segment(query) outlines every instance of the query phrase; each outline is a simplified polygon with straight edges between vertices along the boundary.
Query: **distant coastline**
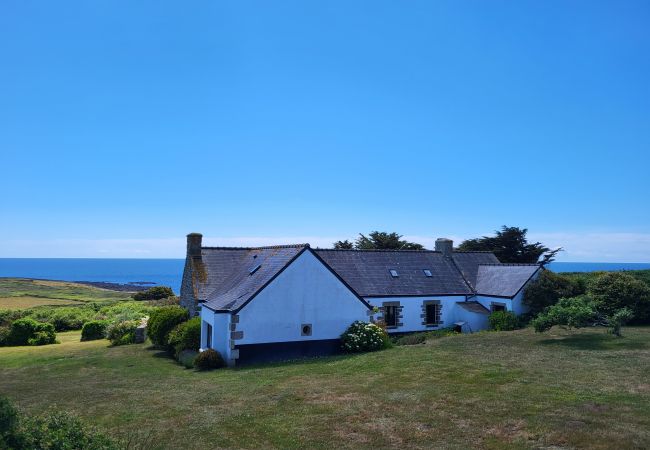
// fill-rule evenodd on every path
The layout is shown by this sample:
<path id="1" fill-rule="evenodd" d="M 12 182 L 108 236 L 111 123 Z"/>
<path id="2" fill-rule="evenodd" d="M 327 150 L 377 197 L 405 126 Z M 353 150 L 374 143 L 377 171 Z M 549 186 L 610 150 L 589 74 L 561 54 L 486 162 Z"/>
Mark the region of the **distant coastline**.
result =
<path id="1" fill-rule="evenodd" d="M 178 295 L 185 259 L 119 259 L 57 258 L 0 258 L 0 277 L 12 277 L 76 282 L 106 289 L 131 292 L 142 290 L 155 285 L 170 286 Z M 596 263 L 574 262 L 553 262 L 548 267 L 555 272 L 580 272 L 637 270 L 650 269 L 650 263 Z"/>

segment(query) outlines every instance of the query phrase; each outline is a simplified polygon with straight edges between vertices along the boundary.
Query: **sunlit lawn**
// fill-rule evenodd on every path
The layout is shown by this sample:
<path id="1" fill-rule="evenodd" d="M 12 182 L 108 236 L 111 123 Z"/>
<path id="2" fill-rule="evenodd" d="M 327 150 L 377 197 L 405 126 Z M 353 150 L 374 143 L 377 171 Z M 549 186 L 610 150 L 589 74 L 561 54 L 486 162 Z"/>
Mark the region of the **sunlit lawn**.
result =
<path id="1" fill-rule="evenodd" d="M 52 405 L 77 413 L 115 434 L 156 433 L 158 445 L 168 448 L 432 448 L 610 448 L 650 448 L 650 328 L 626 328 L 624 338 L 615 338 L 599 328 L 569 332 L 557 330 L 539 336 L 530 330 L 455 336 L 437 339 L 423 345 L 396 348 L 376 353 L 249 368 L 201 373 L 184 369 L 145 344 L 111 348 L 106 341 L 79 343 L 79 332 L 59 334 L 62 344 L 35 348 L 0 348 L 0 389 L 25 410 L 36 413 Z"/>

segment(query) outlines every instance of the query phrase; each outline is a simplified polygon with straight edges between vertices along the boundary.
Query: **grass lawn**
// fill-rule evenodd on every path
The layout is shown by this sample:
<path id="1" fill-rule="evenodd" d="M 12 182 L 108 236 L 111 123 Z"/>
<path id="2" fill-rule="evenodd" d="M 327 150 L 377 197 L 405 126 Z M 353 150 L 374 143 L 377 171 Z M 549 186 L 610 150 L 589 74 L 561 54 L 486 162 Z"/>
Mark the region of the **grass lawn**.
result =
<path id="1" fill-rule="evenodd" d="M 14 297 L 0 297 L 0 309 L 23 309 L 41 306 L 56 306 L 77 305 L 83 303 L 75 300 L 56 299 L 28 296 L 16 296 Z"/>
<path id="2" fill-rule="evenodd" d="M 18 308 L 11 306 L 11 299 L 15 298 L 17 303 L 23 297 L 27 299 L 41 299 L 46 303 L 33 304 L 33 306 L 66 304 L 56 301 L 66 300 L 68 304 L 78 302 L 111 302 L 129 299 L 131 294 L 127 292 L 112 291 L 76 283 L 56 281 L 15 278 L 0 278 L 0 308 Z M 23 308 L 31 306 L 20 306 Z M 28 303 L 29 300 L 22 300 Z"/>
<path id="3" fill-rule="evenodd" d="M 614 338 L 601 329 L 568 332 L 554 329 L 548 334 L 534 334 L 531 330 L 454 336 L 436 339 L 422 345 L 395 348 L 381 352 L 292 363 L 202 373 L 184 369 L 146 344 L 109 348 L 106 341 L 79 342 L 79 332 L 59 333 L 61 344 L 42 347 L 0 348 L 0 390 L 24 409 L 35 413 L 55 404 L 117 434 L 125 435 L 151 430 L 158 435 L 157 442 L 163 448 L 434 448 L 605 448 L 650 448 L 650 328 L 626 328 L 624 338 Z"/>

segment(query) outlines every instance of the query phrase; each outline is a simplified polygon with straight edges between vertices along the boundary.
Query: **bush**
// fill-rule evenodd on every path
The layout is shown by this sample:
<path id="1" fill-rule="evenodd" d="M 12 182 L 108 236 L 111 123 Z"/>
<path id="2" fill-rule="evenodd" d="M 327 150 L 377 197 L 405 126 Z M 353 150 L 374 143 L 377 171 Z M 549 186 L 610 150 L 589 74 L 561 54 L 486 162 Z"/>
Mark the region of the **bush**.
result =
<path id="1" fill-rule="evenodd" d="M 146 290 L 135 293 L 132 297 L 133 299 L 138 301 L 147 300 L 158 300 L 170 297 L 174 297 L 174 292 L 170 287 L 162 286 L 157 286 Z"/>
<path id="2" fill-rule="evenodd" d="M 210 370 L 220 368 L 226 365 L 223 359 L 220 354 L 216 351 L 212 349 L 207 349 L 197 355 L 194 361 L 194 367 L 199 370 Z"/>
<path id="3" fill-rule="evenodd" d="M 595 309 L 593 299 L 586 295 L 577 297 L 560 299 L 558 303 L 550 307 L 543 313 L 538 315 L 532 322 L 536 332 L 542 332 L 546 331 L 555 325 L 565 326 L 571 328 L 578 328 L 587 326 L 592 324 L 598 319 L 598 314 Z"/>
<path id="4" fill-rule="evenodd" d="M 608 318 L 608 323 L 610 327 L 610 332 L 616 336 L 622 336 L 621 331 L 622 326 L 631 320 L 634 316 L 632 311 L 628 308 L 623 308 L 616 312 Z"/>
<path id="5" fill-rule="evenodd" d="M 75 307 L 47 307 L 37 308 L 29 311 L 28 317 L 40 322 L 49 323 L 53 325 L 56 331 L 80 330 L 84 323 L 93 319 L 95 315 L 95 311 L 91 308 L 84 306 Z"/>
<path id="6" fill-rule="evenodd" d="M 0 326 L 0 347 L 6 345 L 7 345 L 7 340 L 9 336 L 10 332 L 10 327 L 6 326 Z"/>
<path id="7" fill-rule="evenodd" d="M 177 359 L 181 351 L 186 350 L 191 350 L 198 351 L 200 347 L 201 329 L 201 321 L 200 317 L 196 317 L 179 324 L 169 333 L 168 342 L 169 347 L 174 350 L 174 355 Z"/>
<path id="8" fill-rule="evenodd" d="M 102 339 L 105 337 L 108 325 L 108 321 L 97 320 L 99 321 L 92 321 L 86 322 L 83 326 L 81 336 L 81 341 L 88 341 Z"/>
<path id="9" fill-rule="evenodd" d="M 623 308 L 629 308 L 632 312 L 635 318 L 635 322 L 641 324 L 646 324 L 650 323 L 650 287 L 643 282 L 627 274 L 619 272 L 611 272 L 601 274 L 589 284 L 588 291 L 595 302 L 595 306 L 599 312 L 607 316 L 611 316 Z"/>
<path id="10" fill-rule="evenodd" d="M 135 320 L 139 320 L 151 313 L 155 309 L 150 306 L 141 302 L 121 302 L 119 303 L 101 308 L 95 316 L 96 320 L 108 320 L 112 322 L 118 322 Z"/>
<path id="11" fill-rule="evenodd" d="M 19 421 L 18 412 L 8 399 L 3 396 L 0 396 L 0 448 L 16 448 L 18 443 L 15 441 L 17 440 L 16 431 Z"/>
<path id="12" fill-rule="evenodd" d="M 188 311 L 179 306 L 164 306 L 152 311 L 147 325 L 147 334 L 154 345 L 165 347 L 168 345 L 169 335 L 172 329 L 189 318 Z"/>
<path id="13" fill-rule="evenodd" d="M 583 280 L 571 278 L 563 275 L 557 274 L 548 270 L 543 270 L 537 279 L 531 282 L 525 290 L 523 299 L 523 303 L 527 305 L 530 309 L 530 314 L 537 314 L 546 308 L 555 304 L 562 298 L 568 298 L 578 296 L 585 293 L 585 284 Z"/>
<path id="14" fill-rule="evenodd" d="M 194 362 L 196 358 L 199 354 L 199 352 L 194 350 L 182 350 L 178 356 L 178 362 L 186 368 L 194 368 Z"/>
<path id="15" fill-rule="evenodd" d="M 375 324 L 361 321 L 354 321 L 341 337 L 342 349 L 346 352 L 352 353 L 374 351 L 386 348 L 390 345 L 390 340 L 385 330 Z"/>
<path id="16" fill-rule="evenodd" d="M 41 345 L 52 344 L 56 342 L 56 334 L 53 325 L 48 323 L 41 323 L 29 318 L 17 319 L 12 324 L 9 333 L 5 339 L 6 345 L 16 346 L 29 345 Z"/>
<path id="17" fill-rule="evenodd" d="M 492 313 L 491 313 L 488 319 L 489 321 L 489 326 L 491 330 L 500 331 L 510 331 L 514 330 L 518 328 L 518 318 L 513 312 L 509 311 L 497 311 Z"/>
<path id="18" fill-rule="evenodd" d="M 416 333 L 412 334 L 401 336 L 395 339 L 394 343 L 399 346 L 406 345 L 415 345 L 424 343 L 427 339 L 426 333 Z"/>
<path id="19" fill-rule="evenodd" d="M 108 326 L 106 332 L 106 336 L 110 341 L 113 346 L 123 345 L 135 343 L 135 331 L 140 322 L 137 321 L 125 321 L 121 322 L 117 322 Z"/>

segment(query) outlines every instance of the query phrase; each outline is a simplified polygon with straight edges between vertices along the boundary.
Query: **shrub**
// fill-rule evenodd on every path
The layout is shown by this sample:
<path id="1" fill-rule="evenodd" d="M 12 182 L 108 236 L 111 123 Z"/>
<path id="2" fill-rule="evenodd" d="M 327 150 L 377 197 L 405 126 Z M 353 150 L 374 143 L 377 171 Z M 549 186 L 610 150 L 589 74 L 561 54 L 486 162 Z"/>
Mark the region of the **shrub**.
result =
<path id="1" fill-rule="evenodd" d="M 601 274 L 589 284 L 588 291 L 594 300 L 597 310 L 601 313 L 607 316 L 611 316 L 623 308 L 629 308 L 635 316 L 635 322 L 645 324 L 650 323 L 650 287 L 642 281 L 638 280 L 627 274 L 619 272 L 610 272 Z"/>
<path id="2" fill-rule="evenodd" d="M 187 310 L 179 306 L 164 306 L 152 311 L 147 326 L 147 333 L 153 344 L 163 347 L 168 345 L 169 334 L 174 327 L 190 318 Z"/>
<path id="3" fill-rule="evenodd" d="M 10 332 L 10 327 L 6 326 L 0 326 L 0 347 L 6 345 L 7 345 L 7 340 L 9 336 Z"/>
<path id="4" fill-rule="evenodd" d="M 341 337 L 342 349 L 346 352 L 354 353 L 355 352 L 366 352 L 379 350 L 390 346 L 390 341 L 387 334 L 382 328 L 375 324 L 361 321 L 354 321 Z"/>
<path id="5" fill-rule="evenodd" d="M 628 308 L 623 308 L 612 315 L 608 318 L 608 322 L 610 327 L 610 332 L 616 336 L 622 336 L 621 331 L 622 326 L 633 318 L 633 312 Z"/>
<path id="6" fill-rule="evenodd" d="M 49 323 L 53 325 L 56 331 L 64 331 L 81 329 L 84 323 L 93 319 L 95 313 L 93 309 L 85 306 L 75 307 L 47 307 L 37 308 L 30 311 L 28 317 L 40 322 Z"/>
<path id="7" fill-rule="evenodd" d="M 220 368 L 225 366 L 225 362 L 221 356 L 218 352 L 212 349 L 207 349 L 197 355 L 194 361 L 194 367 L 199 370 L 210 370 Z"/>
<path id="8" fill-rule="evenodd" d="M 199 354 L 199 352 L 194 350 L 182 350 L 179 354 L 177 359 L 180 364 L 187 368 L 194 368 L 194 362 L 196 358 Z"/>
<path id="9" fill-rule="evenodd" d="M 18 447 L 16 432 L 19 423 L 18 412 L 8 399 L 4 396 L 0 396 L 0 448 L 14 448 Z"/>
<path id="10" fill-rule="evenodd" d="M 527 305 L 530 309 L 530 313 L 535 314 L 543 311 L 544 309 L 557 303 L 560 298 L 568 298 L 577 296 L 585 293 L 585 284 L 583 280 L 579 279 L 575 279 L 546 270 L 543 270 L 537 279 L 531 282 L 525 290 L 523 299 L 523 303 Z"/>
<path id="11" fill-rule="evenodd" d="M 225 366 L 226 364 L 220 354 L 215 350 L 210 348 L 198 354 L 194 360 L 194 367 L 199 370 L 207 370 L 218 369 Z"/>
<path id="12" fill-rule="evenodd" d="M 56 342 L 56 334 L 53 325 L 48 323 L 41 323 L 29 318 L 23 318 L 13 322 L 8 335 L 5 340 L 7 345 L 17 346 L 26 345 L 42 345 L 51 344 Z"/>
<path id="13" fill-rule="evenodd" d="M 81 341 L 88 341 L 102 339 L 105 337 L 108 325 L 107 321 L 98 320 L 96 321 L 92 321 L 86 322 L 83 326 L 81 336 Z"/>
<path id="14" fill-rule="evenodd" d="M 140 322 L 136 321 L 124 321 L 114 323 L 108 326 L 106 332 L 106 336 L 110 341 L 113 346 L 131 344 L 135 342 L 135 331 Z"/>
<path id="15" fill-rule="evenodd" d="M 132 298 L 137 301 L 148 300 L 158 300 L 174 296 L 174 292 L 170 287 L 164 286 L 156 286 L 143 291 L 138 292 L 133 294 Z"/>
<path id="16" fill-rule="evenodd" d="M 491 313 L 488 319 L 489 321 L 489 326 L 491 330 L 500 331 L 510 331 L 514 330 L 518 328 L 518 318 L 513 312 L 509 311 L 496 311 Z"/>
<path id="17" fill-rule="evenodd" d="M 101 308 L 95 316 L 96 320 L 106 320 L 120 322 L 124 321 L 139 320 L 148 315 L 152 312 L 154 308 L 141 302 L 122 302 Z"/>
<path id="18" fill-rule="evenodd" d="M 201 329 L 201 321 L 200 317 L 196 317 L 179 324 L 169 333 L 168 342 L 169 347 L 174 350 L 174 355 L 177 359 L 181 351 L 186 350 L 191 350 L 198 351 L 200 347 Z"/>
<path id="19" fill-rule="evenodd" d="M 395 339 L 394 343 L 399 346 L 406 345 L 414 345 L 421 344 L 426 342 L 427 337 L 426 333 L 415 333 L 412 334 L 401 336 Z"/>
<path id="20" fill-rule="evenodd" d="M 577 328 L 587 326 L 594 323 L 599 315 L 595 309 L 593 299 L 586 295 L 577 297 L 560 299 L 558 303 L 550 307 L 543 313 L 538 315 L 531 323 L 537 332 L 542 332 L 546 331 L 555 325 L 565 326 L 571 328 Z"/>

